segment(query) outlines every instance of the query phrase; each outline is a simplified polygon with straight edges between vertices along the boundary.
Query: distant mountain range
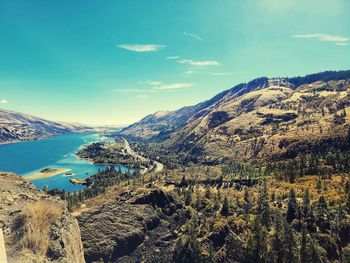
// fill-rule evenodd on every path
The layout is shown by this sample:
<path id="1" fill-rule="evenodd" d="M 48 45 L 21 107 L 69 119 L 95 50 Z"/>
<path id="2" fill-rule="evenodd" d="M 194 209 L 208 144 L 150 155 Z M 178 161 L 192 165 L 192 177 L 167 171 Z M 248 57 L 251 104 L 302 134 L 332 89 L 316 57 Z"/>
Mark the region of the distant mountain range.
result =
<path id="1" fill-rule="evenodd" d="M 85 125 L 74 123 L 70 123 L 56 122 L 50 121 L 37 117 L 26 114 L 21 113 L 8 110 L 0 109 L 0 143 L 5 143 L 28 140 L 34 140 L 62 134 L 75 133 L 80 133 L 87 132 L 96 130 L 93 127 Z"/>
<path id="2" fill-rule="evenodd" d="M 122 130 L 122 134 L 137 139 L 146 140 L 153 143 L 150 153 L 158 157 L 171 158 L 186 162 L 217 163 L 226 159 L 245 160 L 276 158 L 293 150 L 298 144 L 312 140 L 320 140 L 331 137 L 344 136 L 347 132 L 350 120 L 350 70 L 346 71 L 329 71 L 300 77 L 286 78 L 272 78 L 262 77 L 247 83 L 242 83 L 217 95 L 211 99 L 193 106 L 185 107 L 175 111 L 165 112 L 158 112 L 150 115 Z"/>

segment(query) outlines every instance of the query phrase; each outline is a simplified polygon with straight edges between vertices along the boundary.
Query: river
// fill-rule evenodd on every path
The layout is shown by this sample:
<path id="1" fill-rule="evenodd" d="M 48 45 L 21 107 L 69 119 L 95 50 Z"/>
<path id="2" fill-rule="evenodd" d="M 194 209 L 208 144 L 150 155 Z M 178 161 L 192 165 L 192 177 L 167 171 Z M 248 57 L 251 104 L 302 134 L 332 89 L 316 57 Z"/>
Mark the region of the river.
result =
<path id="1" fill-rule="evenodd" d="M 74 134 L 62 135 L 46 139 L 8 144 L 0 145 L 0 171 L 15 172 L 21 176 L 25 176 L 48 167 L 55 168 L 67 168 L 72 170 L 69 172 L 75 174 L 75 178 L 85 178 L 95 173 L 100 169 L 104 169 L 105 165 L 95 165 L 87 161 L 77 158 L 76 153 L 82 145 L 100 141 L 112 141 L 112 138 L 102 136 L 99 134 Z M 46 185 L 51 189 L 56 188 L 72 192 L 84 188 L 84 186 L 70 184 L 69 179 L 73 177 L 68 177 L 63 173 L 49 178 L 34 180 L 32 182 L 37 188 L 41 189 Z M 128 171 L 128 167 L 115 165 L 116 169 L 120 168 L 122 172 Z"/>

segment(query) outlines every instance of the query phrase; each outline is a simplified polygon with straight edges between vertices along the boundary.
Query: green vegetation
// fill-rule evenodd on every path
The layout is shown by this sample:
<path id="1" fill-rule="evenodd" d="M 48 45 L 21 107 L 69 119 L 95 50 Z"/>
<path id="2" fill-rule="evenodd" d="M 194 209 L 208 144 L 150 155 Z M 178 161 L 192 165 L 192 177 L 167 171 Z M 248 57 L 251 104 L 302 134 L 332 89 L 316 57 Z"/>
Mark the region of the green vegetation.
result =
<path id="1" fill-rule="evenodd" d="M 138 178 L 140 176 L 137 172 L 132 174 L 129 170 L 125 173 L 122 173 L 120 169 L 116 170 L 114 166 L 110 166 L 90 177 L 84 180 L 84 182 L 87 186 L 85 189 L 71 193 L 57 189 L 53 189 L 46 192 L 52 195 L 59 195 L 62 199 L 67 201 L 69 211 L 80 202 L 87 199 L 103 194 L 109 186 L 117 185 L 123 181 L 128 180 L 132 177 Z"/>

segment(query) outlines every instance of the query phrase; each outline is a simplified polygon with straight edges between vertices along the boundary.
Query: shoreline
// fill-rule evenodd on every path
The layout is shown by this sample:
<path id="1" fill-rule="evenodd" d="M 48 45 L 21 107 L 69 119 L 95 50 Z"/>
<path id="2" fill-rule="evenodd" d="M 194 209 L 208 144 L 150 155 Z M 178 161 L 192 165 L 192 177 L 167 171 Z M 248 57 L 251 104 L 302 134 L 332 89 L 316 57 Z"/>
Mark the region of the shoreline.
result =
<path id="1" fill-rule="evenodd" d="M 57 175 L 71 171 L 71 169 L 67 168 L 51 168 L 54 170 L 45 172 L 39 171 L 40 172 L 35 172 L 31 174 L 22 177 L 25 178 L 27 180 L 35 180 L 44 179 L 56 176 Z"/>

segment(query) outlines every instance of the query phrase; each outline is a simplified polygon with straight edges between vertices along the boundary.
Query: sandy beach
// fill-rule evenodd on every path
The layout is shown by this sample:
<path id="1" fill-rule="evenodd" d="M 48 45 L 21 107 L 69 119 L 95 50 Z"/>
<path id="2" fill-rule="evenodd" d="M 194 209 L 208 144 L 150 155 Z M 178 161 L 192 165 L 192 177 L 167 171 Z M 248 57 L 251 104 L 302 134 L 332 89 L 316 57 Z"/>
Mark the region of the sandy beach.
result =
<path id="1" fill-rule="evenodd" d="M 34 173 L 27 176 L 24 176 L 25 179 L 30 180 L 35 180 L 47 178 L 55 176 L 62 173 L 66 173 L 70 171 L 72 169 L 64 168 L 50 168 L 52 169 L 47 169 L 45 172 L 45 168 L 43 171 L 37 172 Z"/>

